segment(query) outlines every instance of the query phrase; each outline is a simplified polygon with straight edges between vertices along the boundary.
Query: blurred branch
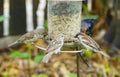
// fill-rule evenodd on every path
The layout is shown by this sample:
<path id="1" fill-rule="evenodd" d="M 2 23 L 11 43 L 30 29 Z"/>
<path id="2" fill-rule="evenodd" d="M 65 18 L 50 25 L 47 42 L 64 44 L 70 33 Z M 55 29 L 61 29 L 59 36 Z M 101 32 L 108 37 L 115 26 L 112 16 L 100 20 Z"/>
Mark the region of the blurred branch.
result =
<path id="1" fill-rule="evenodd" d="M 88 10 L 89 11 L 93 10 L 92 9 L 92 0 L 88 0 L 87 4 Z"/>
<path id="2" fill-rule="evenodd" d="M 44 11 L 46 4 L 46 0 L 39 0 L 38 9 L 36 13 L 37 13 L 37 29 L 42 28 L 44 28 L 44 25 L 43 27 L 44 23 L 44 16 L 45 12 Z"/>
<path id="3" fill-rule="evenodd" d="M 4 18 L 5 18 L 3 23 L 3 27 L 4 31 L 3 29 L 4 33 L 3 31 L 4 36 L 10 35 L 9 34 L 9 0 L 4 0 L 4 10 L 3 8 L 4 12 Z"/>
<path id="4" fill-rule="evenodd" d="M 33 24 L 33 9 L 32 0 L 26 0 L 26 17 L 27 15 L 26 19 L 27 23 L 26 21 L 27 25 L 27 26 L 26 30 L 27 28 L 27 32 L 32 31 L 34 29 Z"/>

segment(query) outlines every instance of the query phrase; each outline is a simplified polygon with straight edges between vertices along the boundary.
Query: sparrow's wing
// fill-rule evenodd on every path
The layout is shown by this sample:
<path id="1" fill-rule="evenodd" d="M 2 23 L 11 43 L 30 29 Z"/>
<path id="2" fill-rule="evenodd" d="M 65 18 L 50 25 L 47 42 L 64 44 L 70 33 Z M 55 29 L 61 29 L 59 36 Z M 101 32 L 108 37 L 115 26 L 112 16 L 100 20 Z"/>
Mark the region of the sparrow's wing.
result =
<path id="1" fill-rule="evenodd" d="M 7 46 L 10 47 L 19 43 L 25 43 L 29 42 L 29 39 L 27 38 L 32 38 L 30 35 L 30 33 L 25 33 L 27 34 L 22 35 L 19 39 L 12 43 Z"/>
<path id="2" fill-rule="evenodd" d="M 57 54 L 58 50 L 59 52 L 61 48 L 63 44 L 62 45 L 63 41 L 61 40 L 62 41 L 54 40 L 48 45 L 47 49 L 46 54 L 42 61 L 42 62 L 47 63 L 51 57 L 53 53 L 54 55 L 55 51 Z"/>
<path id="3" fill-rule="evenodd" d="M 33 33 L 31 32 L 29 32 L 21 36 L 18 40 L 19 43 L 28 43 L 25 41 L 28 41 L 33 38 Z"/>
<path id="4" fill-rule="evenodd" d="M 38 29 L 31 31 L 27 33 L 26 33 L 23 35 L 17 40 L 15 40 L 17 41 L 13 43 L 7 46 L 9 46 L 9 47 L 14 45 L 18 43 L 28 43 L 33 42 L 39 39 L 40 38 L 42 38 L 46 32 L 45 31 L 44 29 Z"/>
<path id="5" fill-rule="evenodd" d="M 47 34 L 45 30 L 43 29 L 36 29 L 34 32 L 35 36 L 34 34 L 34 38 L 38 39 L 41 38 L 42 38 Z"/>
<path id="6" fill-rule="evenodd" d="M 88 36 L 81 36 L 81 41 L 82 43 L 86 48 L 94 51 L 94 50 L 98 50 L 98 52 L 100 48 L 97 47 L 96 44 L 92 43 L 94 42 L 91 42 L 95 40 L 92 39 L 92 41 L 91 40 L 91 38 L 90 40 Z"/>
<path id="7" fill-rule="evenodd" d="M 96 49 L 97 47 L 100 52 L 101 50 L 101 49 L 99 45 L 89 36 L 88 37 L 90 40 L 92 44 L 92 45 L 96 46 Z"/>
<path id="8" fill-rule="evenodd" d="M 86 35 L 87 36 L 82 36 L 81 39 L 83 44 L 87 44 L 85 45 L 90 48 L 92 50 L 96 52 L 98 52 L 102 54 L 104 56 L 109 58 L 109 56 L 105 53 L 104 53 L 100 47 L 91 37 Z"/>
<path id="9" fill-rule="evenodd" d="M 92 43 L 88 37 L 84 36 L 82 36 L 81 39 L 82 42 L 87 45 L 91 47 L 93 47 L 95 46 L 90 43 Z"/>
<path id="10" fill-rule="evenodd" d="M 52 52 L 56 50 L 61 48 L 63 44 L 63 41 L 61 40 L 54 40 L 52 41 L 51 41 L 47 48 L 46 54 L 47 53 Z"/>
<path id="11" fill-rule="evenodd" d="M 18 39 L 19 41 L 20 43 L 20 41 L 23 42 L 24 40 L 25 43 L 32 42 L 38 40 L 38 39 L 43 37 L 44 36 L 45 30 L 41 29 L 37 29 L 32 31 L 31 31 L 23 35 Z"/>
<path id="12" fill-rule="evenodd" d="M 45 31 L 41 29 L 38 29 L 34 30 L 25 34 L 26 35 L 22 38 L 26 38 L 24 42 L 27 43 L 37 41 L 39 39 L 44 37 L 45 33 Z"/>
<path id="13" fill-rule="evenodd" d="M 47 48 L 46 53 L 47 55 L 43 58 L 42 62 L 48 62 L 49 58 L 53 55 L 51 54 L 58 53 L 63 45 L 64 41 L 64 36 L 60 36 L 56 38 L 51 41 Z"/>

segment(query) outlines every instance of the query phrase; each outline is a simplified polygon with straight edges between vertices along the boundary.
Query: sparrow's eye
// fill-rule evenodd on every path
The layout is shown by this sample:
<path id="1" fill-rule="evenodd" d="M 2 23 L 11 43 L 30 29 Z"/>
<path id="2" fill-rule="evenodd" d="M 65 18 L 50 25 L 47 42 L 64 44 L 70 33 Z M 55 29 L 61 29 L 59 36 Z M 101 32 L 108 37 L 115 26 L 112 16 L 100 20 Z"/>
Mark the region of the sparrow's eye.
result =
<path id="1" fill-rule="evenodd" d="M 61 34 L 61 37 L 65 37 L 64 33 L 62 36 Z"/>
<path id="2" fill-rule="evenodd" d="M 76 34 L 74 37 L 75 38 L 77 38 Z"/>
<path id="3" fill-rule="evenodd" d="M 77 34 L 73 37 L 75 38 L 78 38 L 79 34 Z"/>

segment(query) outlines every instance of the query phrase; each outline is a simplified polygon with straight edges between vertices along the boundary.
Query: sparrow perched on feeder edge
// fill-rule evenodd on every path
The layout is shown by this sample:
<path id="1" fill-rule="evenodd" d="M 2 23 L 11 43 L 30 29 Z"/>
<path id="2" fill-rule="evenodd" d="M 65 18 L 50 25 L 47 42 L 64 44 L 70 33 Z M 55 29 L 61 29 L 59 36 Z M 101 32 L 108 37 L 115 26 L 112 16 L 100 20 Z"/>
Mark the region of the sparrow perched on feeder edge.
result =
<path id="1" fill-rule="evenodd" d="M 47 63 L 49 59 L 52 55 L 52 54 L 56 53 L 56 55 L 59 51 L 60 53 L 60 50 L 62 47 L 64 43 L 64 35 L 63 34 L 59 34 L 61 35 L 57 35 L 59 36 L 57 37 L 51 41 L 46 49 L 46 54 L 42 61 L 43 63 Z"/>
<path id="2" fill-rule="evenodd" d="M 92 51 L 100 53 L 104 56 L 110 58 L 110 56 L 103 52 L 103 51 L 97 43 L 89 36 L 84 33 L 81 32 L 74 37 L 79 39 L 78 40 L 79 44 L 81 44 L 88 50 L 92 50 Z"/>
<path id="3" fill-rule="evenodd" d="M 45 30 L 43 29 L 36 29 L 34 30 L 29 32 L 21 36 L 19 39 L 12 43 L 7 46 L 9 47 L 15 45 L 19 43 L 25 43 L 25 44 L 33 42 L 38 40 L 39 39 L 44 37 L 45 35 Z"/>

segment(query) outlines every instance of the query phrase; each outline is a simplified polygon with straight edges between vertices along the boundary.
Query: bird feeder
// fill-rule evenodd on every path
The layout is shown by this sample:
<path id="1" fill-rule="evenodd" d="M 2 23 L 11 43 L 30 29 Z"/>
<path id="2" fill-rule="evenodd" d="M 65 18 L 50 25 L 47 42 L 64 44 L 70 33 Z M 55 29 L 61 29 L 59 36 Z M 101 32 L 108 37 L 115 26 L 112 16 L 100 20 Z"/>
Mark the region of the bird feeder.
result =
<path id="1" fill-rule="evenodd" d="M 64 34 L 66 36 L 64 41 L 74 41 L 75 38 L 74 37 L 76 34 L 80 32 L 81 15 L 82 7 L 82 0 L 48 0 L 48 34 L 51 39 L 53 39 L 59 34 Z"/>

